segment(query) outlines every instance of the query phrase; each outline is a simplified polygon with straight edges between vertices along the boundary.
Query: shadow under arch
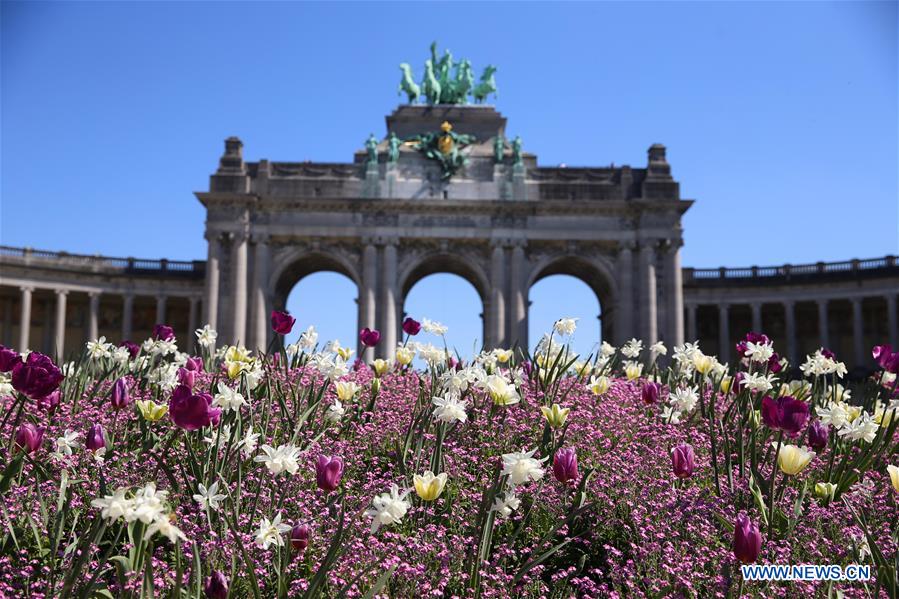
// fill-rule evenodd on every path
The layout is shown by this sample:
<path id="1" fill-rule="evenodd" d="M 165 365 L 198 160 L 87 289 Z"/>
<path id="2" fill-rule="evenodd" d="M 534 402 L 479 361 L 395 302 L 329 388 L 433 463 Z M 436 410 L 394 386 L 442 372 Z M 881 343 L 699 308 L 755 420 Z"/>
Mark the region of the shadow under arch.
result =
<path id="1" fill-rule="evenodd" d="M 411 263 L 399 273 L 398 284 L 400 294 L 397 303 L 399 309 L 398 322 L 402 321 L 407 297 L 412 288 L 421 280 L 431 275 L 446 273 L 457 275 L 473 286 L 481 302 L 482 334 L 482 342 L 486 337 L 487 315 L 489 308 L 489 291 L 490 287 L 488 275 L 477 262 L 467 259 L 462 255 L 456 255 L 442 252 L 424 255 Z"/>
<path id="2" fill-rule="evenodd" d="M 602 337 L 608 340 L 615 339 L 614 312 L 618 294 L 617 286 L 611 265 L 600 259 L 591 259 L 576 255 L 562 255 L 547 258 L 535 265 L 531 272 L 527 286 L 528 295 L 532 286 L 542 279 L 554 275 L 569 275 L 585 283 L 594 292 L 600 307 L 600 316 Z M 530 305 L 528 300 L 525 305 Z"/>
<path id="3" fill-rule="evenodd" d="M 349 278 L 355 284 L 358 291 L 360 284 L 360 277 L 354 265 L 344 257 L 321 251 L 305 251 L 300 250 L 284 255 L 273 264 L 269 281 L 269 288 L 272 292 L 271 298 L 273 309 L 285 310 L 288 296 L 297 283 L 305 277 L 318 272 L 335 272 Z"/>

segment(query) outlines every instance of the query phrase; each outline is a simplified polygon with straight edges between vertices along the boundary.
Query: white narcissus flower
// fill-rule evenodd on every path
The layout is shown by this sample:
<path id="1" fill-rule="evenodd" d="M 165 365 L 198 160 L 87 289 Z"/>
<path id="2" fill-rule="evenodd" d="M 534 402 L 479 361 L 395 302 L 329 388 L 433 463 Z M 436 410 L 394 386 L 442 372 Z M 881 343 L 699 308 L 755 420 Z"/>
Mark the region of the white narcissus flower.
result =
<path id="1" fill-rule="evenodd" d="M 375 497 L 372 502 L 372 507 L 366 511 L 366 515 L 372 519 L 371 533 L 374 533 L 383 525 L 395 524 L 400 522 L 411 505 L 405 498 L 412 489 L 406 489 L 401 492 L 396 484 L 393 484 L 389 493 L 385 493 Z"/>
<path id="2" fill-rule="evenodd" d="M 169 493 L 164 490 L 157 490 L 154 482 L 149 482 L 142 488 L 137 490 L 130 506 L 125 515 L 126 522 L 132 522 L 139 520 L 145 524 L 149 524 L 160 518 L 167 511 L 164 503 Z"/>
<path id="3" fill-rule="evenodd" d="M 100 359 L 112 356 L 112 344 L 106 342 L 105 336 L 101 336 L 99 339 L 86 342 L 86 348 L 89 355 L 92 359 Z"/>
<path id="4" fill-rule="evenodd" d="M 496 497 L 490 510 L 498 512 L 503 517 L 508 517 L 512 511 L 518 509 L 521 500 L 515 495 L 514 490 L 510 490 L 505 493 L 502 499 Z"/>
<path id="5" fill-rule="evenodd" d="M 650 352 L 654 355 L 667 355 L 667 349 L 663 342 L 659 341 L 650 346 Z"/>
<path id="6" fill-rule="evenodd" d="M 62 436 L 56 439 L 57 454 L 60 456 L 65 455 L 72 455 L 73 450 L 79 446 L 77 440 L 81 433 L 74 431 L 66 430 Z"/>
<path id="7" fill-rule="evenodd" d="M 133 506 L 133 501 L 125 497 L 127 490 L 126 488 L 120 488 L 115 491 L 113 495 L 107 495 L 102 498 L 98 498 L 91 501 L 92 506 L 101 509 L 101 516 L 107 519 L 111 522 L 120 518 L 124 518 L 126 514 Z"/>
<path id="8" fill-rule="evenodd" d="M 603 341 L 600 348 L 600 355 L 605 358 L 610 358 L 615 352 L 617 349 L 606 341 Z"/>
<path id="9" fill-rule="evenodd" d="M 302 333 L 297 343 L 299 347 L 305 350 L 312 350 L 318 342 L 318 334 L 315 329 L 314 326 L 310 325 L 305 332 Z"/>
<path id="10" fill-rule="evenodd" d="M 669 395 L 669 404 L 675 409 L 680 412 L 691 412 L 698 401 L 698 394 L 695 389 L 687 387 L 688 388 L 679 388 Z"/>
<path id="11" fill-rule="evenodd" d="M 638 358 L 643 348 L 642 340 L 632 338 L 624 344 L 621 350 L 622 355 L 632 359 Z"/>
<path id="12" fill-rule="evenodd" d="M 466 413 L 467 402 L 458 398 L 451 394 L 449 394 L 444 397 L 433 398 L 432 403 L 436 406 L 433 411 L 433 415 L 438 421 L 446 423 L 458 422 L 463 423 L 467 421 L 467 411 Z"/>
<path id="13" fill-rule="evenodd" d="M 226 495 L 218 493 L 218 482 L 216 481 L 211 484 L 209 488 L 205 487 L 202 483 L 198 484 L 199 493 L 193 495 L 193 499 L 204 509 L 208 508 L 214 511 L 219 508 L 219 503 L 226 498 Z"/>
<path id="14" fill-rule="evenodd" d="M 566 318 L 561 318 L 554 323 L 553 328 L 556 333 L 563 336 L 571 336 L 576 330 L 578 318 L 572 318 L 568 317 Z"/>
<path id="15" fill-rule="evenodd" d="M 345 414 L 345 409 L 340 401 L 341 400 L 335 400 L 334 403 L 328 409 L 325 416 L 328 421 L 335 423 L 339 422 Z"/>
<path id="16" fill-rule="evenodd" d="M 762 363 L 766 363 L 774 355 L 774 349 L 772 344 L 768 343 L 757 343 L 750 341 L 746 343 L 746 349 L 744 352 L 744 356 L 749 358 L 751 362 Z"/>
<path id="17" fill-rule="evenodd" d="M 751 391 L 761 393 L 765 393 L 771 389 L 775 380 L 775 376 L 772 372 L 765 375 L 758 373 L 745 373 L 745 377 L 741 380 L 741 385 Z"/>
<path id="18" fill-rule="evenodd" d="M 261 448 L 266 455 L 262 456 L 256 456 L 253 461 L 263 463 L 273 475 L 277 475 L 285 471 L 292 475 L 296 473 L 298 469 L 297 459 L 300 453 L 300 449 L 291 444 L 280 445 L 277 449 L 265 444 Z"/>
<path id="19" fill-rule="evenodd" d="M 429 333 L 440 336 L 446 335 L 448 328 L 442 324 L 436 321 L 432 321 L 426 318 L 423 318 L 421 324 L 422 329 Z"/>
<path id="20" fill-rule="evenodd" d="M 242 406 L 247 405 L 247 402 L 241 393 L 227 385 L 224 381 L 220 381 L 217 386 L 218 392 L 214 398 L 213 406 L 222 407 L 224 411 L 239 410 Z"/>
<path id="21" fill-rule="evenodd" d="M 179 540 L 186 541 L 187 539 L 183 532 L 175 526 L 167 515 L 164 515 L 153 521 L 148 528 L 144 536 L 144 540 L 149 540 L 154 534 L 158 533 L 168 538 L 171 543 L 175 543 Z"/>
<path id="22" fill-rule="evenodd" d="M 838 429 L 848 422 L 850 417 L 846 404 L 839 402 L 832 402 L 827 406 L 819 406 L 815 409 L 822 424 L 827 425 L 831 425 Z"/>
<path id="23" fill-rule="evenodd" d="M 502 455 L 503 467 L 502 474 L 508 476 L 509 483 L 512 487 L 531 481 L 536 481 L 542 479 L 544 475 L 544 471 L 541 465 L 549 458 L 545 457 L 539 460 L 533 457 L 537 450 L 535 449 L 528 452 L 522 451 Z"/>
<path id="24" fill-rule="evenodd" d="M 208 348 L 215 345 L 217 337 L 217 332 L 208 324 L 199 329 L 196 329 L 195 334 L 199 345 L 205 348 Z"/>
<path id="25" fill-rule="evenodd" d="M 281 514 L 279 511 L 271 522 L 265 517 L 262 518 L 256 533 L 255 542 L 257 546 L 265 550 L 269 549 L 270 545 L 285 546 L 283 534 L 291 529 L 289 525 L 281 523 Z"/>
<path id="26" fill-rule="evenodd" d="M 869 413 L 865 412 L 853 421 L 844 423 L 837 433 L 839 436 L 847 438 L 854 441 L 863 440 L 868 443 L 872 443 L 876 436 L 879 426 L 873 419 Z"/>
<path id="27" fill-rule="evenodd" d="M 249 428 L 245 434 L 244 438 L 239 442 L 238 446 L 243 454 L 244 458 L 248 458 L 255 452 L 260 434 L 253 432 L 252 428 Z"/>

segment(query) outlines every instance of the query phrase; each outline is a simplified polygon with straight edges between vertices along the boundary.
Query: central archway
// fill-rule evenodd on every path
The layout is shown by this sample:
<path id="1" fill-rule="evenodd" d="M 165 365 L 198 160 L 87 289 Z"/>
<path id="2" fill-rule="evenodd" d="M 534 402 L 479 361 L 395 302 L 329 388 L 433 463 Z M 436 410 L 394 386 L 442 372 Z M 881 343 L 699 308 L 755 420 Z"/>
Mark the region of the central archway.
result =
<path id="1" fill-rule="evenodd" d="M 478 262 L 459 255 L 443 253 L 434 253 L 416 258 L 400 272 L 399 283 L 401 313 L 397 321 L 401 321 L 408 315 L 420 321 L 424 316 L 451 326 L 448 338 L 449 350 L 458 349 L 463 357 L 470 358 L 471 351 L 479 351 L 484 346 L 487 332 L 485 315 L 489 309 L 488 291 L 489 287 L 488 277 Z M 480 318 L 480 323 L 472 325 L 470 321 L 476 316 Z M 438 345 L 441 341 L 436 339 L 423 339 Z M 414 286 L 416 293 L 412 294 L 412 304 L 408 301 Z M 417 296 L 420 289 L 422 294 L 421 299 Z"/>
<path id="2" fill-rule="evenodd" d="M 595 339 L 579 339 L 578 352 L 588 354 L 596 349 L 602 340 L 615 340 L 614 319 L 617 291 L 612 265 L 600 257 L 591 258 L 575 255 L 553 256 L 535 265 L 528 283 L 528 298 L 529 323 L 531 322 L 530 307 L 531 288 L 538 283 L 551 277 L 553 281 L 560 281 L 563 288 L 583 297 L 578 291 L 575 282 L 566 277 L 572 277 L 585 284 L 594 297 L 594 303 L 576 309 L 563 303 L 559 305 L 559 310 L 568 310 L 577 309 L 576 313 L 560 313 L 549 316 L 548 320 L 566 317 L 580 317 L 581 329 L 589 337 L 595 336 Z M 530 334 L 532 344 L 537 343 L 541 335 L 548 331 L 535 329 Z M 597 328 L 594 319 L 598 317 L 599 321 Z"/>

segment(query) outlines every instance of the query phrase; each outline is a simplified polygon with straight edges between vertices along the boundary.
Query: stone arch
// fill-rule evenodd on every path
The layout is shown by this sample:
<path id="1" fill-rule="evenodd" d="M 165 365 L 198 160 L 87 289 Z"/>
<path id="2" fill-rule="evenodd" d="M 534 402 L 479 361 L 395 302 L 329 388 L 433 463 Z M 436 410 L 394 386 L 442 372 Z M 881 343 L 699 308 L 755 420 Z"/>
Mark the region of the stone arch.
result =
<path id="1" fill-rule="evenodd" d="M 614 339 L 614 312 L 618 296 L 617 282 L 614 273 L 614 267 L 609 261 L 601 257 L 590 258 L 580 255 L 568 254 L 547 255 L 532 266 L 527 282 L 525 304 L 529 305 L 528 295 L 532 286 L 542 279 L 554 275 L 569 275 L 583 282 L 592 290 L 596 297 L 601 309 L 602 336 L 606 339 Z"/>
<path id="2" fill-rule="evenodd" d="M 429 275 L 444 273 L 454 274 L 462 278 L 473 286 L 481 301 L 482 311 L 482 340 L 487 341 L 487 315 L 489 311 L 491 286 L 487 270 L 480 260 L 473 256 L 462 252 L 453 254 L 447 251 L 435 251 L 416 256 L 409 260 L 401 269 L 398 275 L 397 287 L 399 294 L 397 305 L 398 309 L 398 321 L 401 320 L 407 296 L 414 285 Z"/>
<path id="3" fill-rule="evenodd" d="M 272 304 L 275 309 L 284 309 L 289 293 L 298 282 L 310 274 L 326 271 L 339 273 L 349 278 L 359 290 L 361 277 L 357 267 L 350 259 L 337 252 L 322 249 L 312 250 L 300 248 L 292 248 L 276 257 L 272 265 L 268 285 Z"/>

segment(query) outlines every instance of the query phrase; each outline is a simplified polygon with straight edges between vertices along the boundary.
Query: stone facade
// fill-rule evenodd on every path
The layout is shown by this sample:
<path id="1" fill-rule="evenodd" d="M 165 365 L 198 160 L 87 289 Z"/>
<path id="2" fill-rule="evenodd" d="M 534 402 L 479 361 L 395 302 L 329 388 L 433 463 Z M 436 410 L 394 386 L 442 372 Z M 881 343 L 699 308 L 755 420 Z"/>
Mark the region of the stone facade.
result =
<path id="1" fill-rule="evenodd" d="M 230 137 L 208 191 L 196 194 L 206 208 L 209 246 L 204 315 L 225 339 L 261 347 L 267 345 L 269 309 L 283 307 L 290 289 L 305 275 L 318 270 L 334 270 L 351 278 L 359 287 L 359 326 L 381 329 L 383 340 L 378 349 L 389 358 L 399 338 L 405 295 L 419 279 L 436 272 L 452 272 L 468 280 L 478 292 L 484 305 L 484 335 L 487 347 L 527 345 L 528 290 L 539 278 L 558 273 L 572 274 L 590 284 L 603 308 L 603 327 L 617 342 L 633 336 L 679 344 L 683 339 L 683 303 L 680 276 L 681 216 L 693 202 L 681 199 L 661 145 L 651 146 L 646 167 L 540 168 L 534 155 L 525 152 L 518 163 L 508 146 L 499 162 L 494 155 L 495 137 L 504 135 L 506 120 L 491 106 L 402 106 L 387 118 L 387 133 L 403 138 L 438 131 L 442 123 L 451 122 L 454 132 L 477 138 L 465 151 L 467 164 L 447 181 L 438 162 L 427 158 L 410 144 L 402 144 L 397 161 L 389 161 L 386 137 L 377 148 L 377 162 L 370 161 L 362 150 L 348 164 L 244 162 L 240 140 Z"/>
<path id="2" fill-rule="evenodd" d="M 495 140 L 505 135 L 506 119 L 490 106 L 406 106 L 387 117 L 387 134 L 375 149 L 375 161 L 362 149 L 347 163 L 246 162 L 241 141 L 230 137 L 208 190 L 195 194 L 207 209 L 206 230 L 208 253 L 205 261 L 181 262 L 85 256 L 0 247 L 0 343 L 58 353 L 77 351 L 85 340 L 103 335 L 110 339 L 145 339 L 155 322 L 167 322 L 192 343 L 191 331 L 207 321 L 220 332 L 220 341 L 264 348 L 270 341 L 269 313 L 284 306 L 292 287 L 306 275 L 323 270 L 342 272 L 358 286 L 358 326 L 381 329 L 380 355 L 390 356 L 399 338 L 406 295 L 417 281 L 434 272 L 459 274 L 475 287 L 483 303 L 483 338 L 487 346 L 528 346 L 528 293 L 534 283 L 552 274 L 571 274 L 587 283 L 600 301 L 603 334 L 616 344 L 632 337 L 674 344 L 696 339 L 729 358 L 735 340 L 751 329 L 767 331 L 794 360 L 821 345 L 832 346 L 852 365 L 868 366 L 867 348 L 875 342 L 896 342 L 899 269 L 894 258 L 801 266 L 699 270 L 680 267 L 681 217 L 693 202 L 681 198 L 662 145 L 650 146 L 646 165 L 639 167 L 543 167 L 531 153 L 516 154 L 506 141 L 501 159 L 495 159 Z M 476 138 L 463 151 L 468 162 L 447 180 L 439 164 L 406 142 L 392 161 L 387 140 L 391 132 L 403 139 L 439 130 L 444 121 L 451 123 L 454 132 Z M 360 355 L 371 358 L 375 352 L 359 347 Z"/>

